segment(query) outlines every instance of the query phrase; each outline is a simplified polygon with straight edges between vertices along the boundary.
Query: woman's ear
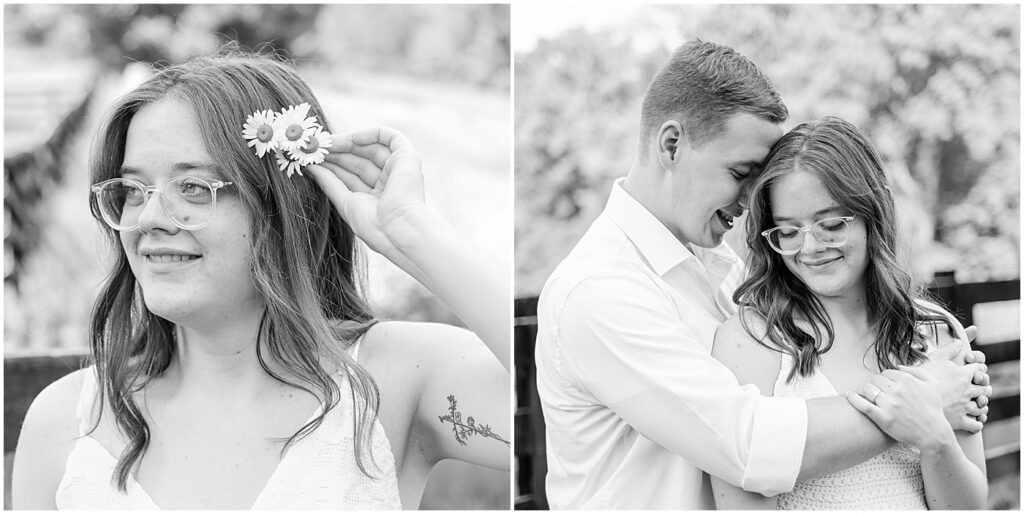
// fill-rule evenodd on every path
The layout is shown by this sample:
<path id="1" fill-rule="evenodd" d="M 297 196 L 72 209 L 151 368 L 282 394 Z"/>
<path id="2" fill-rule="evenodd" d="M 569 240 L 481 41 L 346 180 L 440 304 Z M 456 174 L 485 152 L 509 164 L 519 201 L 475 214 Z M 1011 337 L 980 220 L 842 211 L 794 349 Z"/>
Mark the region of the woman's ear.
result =
<path id="1" fill-rule="evenodd" d="M 682 126 L 678 121 L 670 120 L 663 123 L 660 128 L 656 139 L 658 157 L 663 169 L 672 170 L 677 159 L 681 144 L 686 144 L 683 140 L 684 135 Z"/>

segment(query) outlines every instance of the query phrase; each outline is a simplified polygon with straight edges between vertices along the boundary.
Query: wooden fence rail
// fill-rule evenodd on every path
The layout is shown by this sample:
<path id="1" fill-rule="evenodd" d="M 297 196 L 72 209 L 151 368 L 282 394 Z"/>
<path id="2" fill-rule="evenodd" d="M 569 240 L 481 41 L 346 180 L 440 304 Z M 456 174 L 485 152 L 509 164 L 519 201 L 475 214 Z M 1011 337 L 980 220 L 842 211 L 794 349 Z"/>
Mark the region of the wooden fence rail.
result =
<path id="1" fill-rule="evenodd" d="M 985 352 L 993 387 L 989 416 L 984 431 L 985 452 L 989 483 L 1011 481 L 1007 487 L 990 488 L 990 508 L 1019 508 L 1020 436 L 1020 334 L 1014 339 L 972 346 Z M 534 351 L 537 332 L 537 297 L 516 299 L 514 310 L 514 323 L 517 406 L 515 417 L 515 452 L 517 460 L 517 486 L 516 509 L 548 509 L 545 493 L 546 455 L 543 417 L 536 387 L 536 372 L 534 364 Z M 1020 299 L 1020 280 L 957 284 L 952 272 L 937 273 L 929 291 L 966 326 L 974 324 L 975 305 Z M 1011 501 L 992 496 L 1005 489 L 1014 491 Z"/>

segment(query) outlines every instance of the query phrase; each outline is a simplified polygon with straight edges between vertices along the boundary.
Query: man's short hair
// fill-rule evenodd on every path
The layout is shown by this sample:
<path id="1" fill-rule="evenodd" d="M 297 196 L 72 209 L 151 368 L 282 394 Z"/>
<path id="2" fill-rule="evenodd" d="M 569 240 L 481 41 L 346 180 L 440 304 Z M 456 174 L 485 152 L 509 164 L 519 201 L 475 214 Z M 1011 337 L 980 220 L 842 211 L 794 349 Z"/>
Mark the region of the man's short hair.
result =
<path id="1" fill-rule="evenodd" d="M 697 147 L 721 134 L 728 118 L 739 111 L 746 112 L 778 124 L 787 120 L 789 113 L 780 96 L 757 66 L 741 54 L 727 46 L 698 40 L 687 43 L 676 49 L 668 63 L 658 72 L 646 91 L 641 110 L 642 132 L 641 142 L 645 146 L 666 120 L 675 119 L 681 123 L 690 145 Z"/>

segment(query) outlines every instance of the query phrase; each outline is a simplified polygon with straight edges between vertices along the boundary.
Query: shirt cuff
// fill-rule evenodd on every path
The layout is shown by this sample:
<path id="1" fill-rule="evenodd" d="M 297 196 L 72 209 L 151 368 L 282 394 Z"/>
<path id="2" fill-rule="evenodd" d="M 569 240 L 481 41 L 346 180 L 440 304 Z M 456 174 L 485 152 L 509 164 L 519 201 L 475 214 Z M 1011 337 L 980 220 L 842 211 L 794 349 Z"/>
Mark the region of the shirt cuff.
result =
<path id="1" fill-rule="evenodd" d="M 745 490 L 771 496 L 792 490 L 801 467 L 807 432 L 807 406 L 805 400 L 794 398 L 772 398 L 762 397 L 757 405 L 751 437 L 748 458 L 741 486 Z"/>

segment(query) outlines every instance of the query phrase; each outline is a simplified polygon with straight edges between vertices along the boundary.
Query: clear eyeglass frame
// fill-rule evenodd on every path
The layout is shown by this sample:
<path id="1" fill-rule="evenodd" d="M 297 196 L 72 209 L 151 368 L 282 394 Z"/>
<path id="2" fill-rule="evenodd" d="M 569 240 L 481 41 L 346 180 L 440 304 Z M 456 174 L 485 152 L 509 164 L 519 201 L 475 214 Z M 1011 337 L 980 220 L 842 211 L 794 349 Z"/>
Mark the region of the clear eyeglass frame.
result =
<path id="1" fill-rule="evenodd" d="M 167 181 L 157 186 L 148 186 L 136 180 L 124 178 L 114 178 L 92 185 L 91 190 L 104 220 L 109 226 L 118 231 L 130 231 L 139 228 L 138 217 L 148 204 L 154 193 L 160 193 L 160 205 L 162 210 L 177 227 L 187 230 L 198 230 L 207 226 L 211 222 L 216 211 L 217 190 L 233 184 L 232 182 L 187 176 L 180 176 Z M 142 204 L 130 207 L 137 210 L 135 222 L 129 225 L 121 225 L 125 205 L 120 206 L 121 212 L 117 212 L 115 207 L 101 196 L 107 190 L 116 185 L 123 185 L 138 188 L 143 194 Z M 207 187 L 210 192 L 209 202 L 198 199 L 190 200 L 183 197 L 181 192 L 173 190 L 165 191 L 166 186 L 173 184 L 181 184 L 186 182 Z M 198 223 L 188 223 L 180 219 L 183 211 L 189 211 L 195 214 L 199 210 L 203 210 L 204 220 Z M 181 209 L 183 205 L 192 206 Z"/>
<path id="2" fill-rule="evenodd" d="M 779 226 L 761 232 L 761 236 L 765 237 L 772 249 L 779 254 L 787 256 L 796 254 L 801 251 L 806 240 L 804 233 L 810 231 L 817 240 L 828 248 L 837 248 L 847 244 L 849 235 L 849 222 L 854 220 L 856 216 L 838 216 L 819 220 L 807 227 L 785 226 Z M 773 239 L 781 230 L 792 230 L 796 232 L 794 240 L 800 243 L 795 249 L 786 250 L 782 248 L 780 243 Z M 841 240 L 830 240 L 827 236 L 826 225 L 837 222 L 842 222 L 842 235 Z"/>

